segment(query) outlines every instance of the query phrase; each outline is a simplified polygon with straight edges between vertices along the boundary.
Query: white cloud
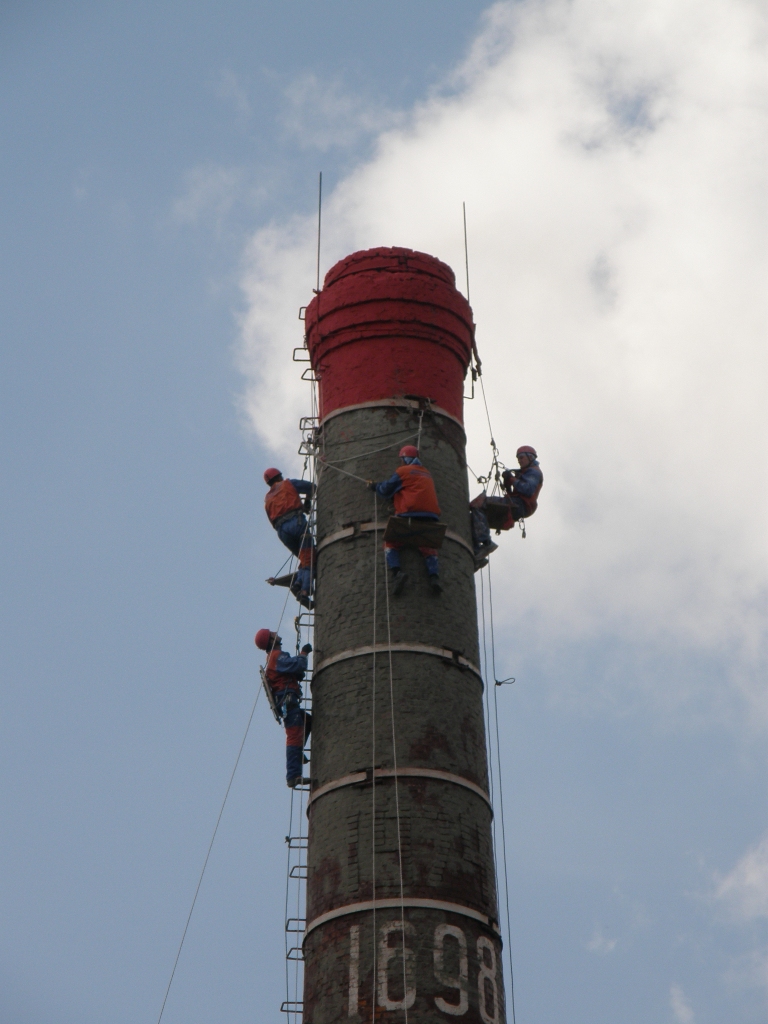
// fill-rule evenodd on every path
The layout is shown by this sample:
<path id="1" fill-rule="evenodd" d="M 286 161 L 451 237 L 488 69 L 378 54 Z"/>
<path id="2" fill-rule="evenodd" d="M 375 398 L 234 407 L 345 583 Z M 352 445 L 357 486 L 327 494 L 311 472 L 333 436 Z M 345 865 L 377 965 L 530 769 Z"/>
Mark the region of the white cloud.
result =
<path id="1" fill-rule="evenodd" d="M 604 935 L 601 926 L 596 926 L 593 936 L 587 944 L 587 948 L 589 951 L 604 955 L 611 953 L 615 948 L 617 944 L 617 940 L 608 938 Z"/>
<path id="2" fill-rule="evenodd" d="M 680 1024 L 693 1024 L 695 1019 L 693 1011 L 681 987 L 677 985 L 672 985 L 670 991 L 670 1005 L 676 1021 Z"/>
<path id="3" fill-rule="evenodd" d="M 727 875 L 719 881 L 716 891 L 716 897 L 723 902 L 735 919 L 743 922 L 768 917 L 768 832 L 766 832 L 758 843 L 747 852 Z"/>
<path id="4" fill-rule="evenodd" d="M 725 980 L 732 989 L 740 990 L 753 988 L 764 989 L 768 994 L 768 947 L 764 946 L 750 951 L 734 959 L 725 974 Z"/>
<path id="5" fill-rule="evenodd" d="M 249 189 L 247 174 L 241 167 L 225 167 L 215 164 L 205 164 L 185 172 L 182 194 L 172 203 L 171 216 L 179 224 L 198 224 L 202 220 L 213 220 L 220 225 L 236 203 L 243 199 Z"/>
<path id="6" fill-rule="evenodd" d="M 285 102 L 282 119 L 286 133 L 304 147 L 325 151 L 335 146 L 350 146 L 362 137 L 373 135 L 402 121 L 402 115 L 372 101 L 346 91 L 339 80 L 324 82 L 313 74 L 305 74 L 294 80 L 285 90 Z"/>
<path id="7" fill-rule="evenodd" d="M 654 698 L 672 707 L 699 697 L 692 683 L 674 675 L 677 663 L 718 661 L 727 678 L 710 671 L 709 706 L 740 693 L 758 719 L 768 717 L 759 666 L 764 641 L 766 473 L 764 459 L 765 387 L 763 10 L 748 0 L 531 0 L 495 4 L 447 96 L 432 96 L 412 112 L 407 123 L 380 133 L 375 154 L 337 186 L 324 208 L 324 267 L 356 248 L 392 244 L 422 249 L 462 268 L 461 201 L 467 200 L 473 303 L 496 437 L 508 461 L 518 443 L 536 444 L 547 481 L 526 542 L 506 537 L 493 567 L 516 581 L 501 603 L 502 624 L 523 624 L 537 656 L 561 643 L 628 643 L 673 665 L 655 684 Z M 299 218 L 256 233 L 245 256 L 242 367 L 248 381 L 243 408 L 262 442 L 284 457 L 295 454 L 297 419 L 307 411 L 308 393 L 289 366 L 291 348 L 303 340 L 296 310 L 309 300 L 314 279 L 315 221 Z M 480 469 L 487 461 L 487 435 L 478 401 L 467 406 L 470 463 Z M 614 692 L 634 670 L 625 660 L 603 688 Z"/>
<path id="8" fill-rule="evenodd" d="M 215 94 L 220 98 L 232 104 L 238 121 L 242 126 L 248 121 L 252 112 L 251 102 L 246 89 L 235 74 L 229 69 L 224 69 L 220 73 L 214 87 Z"/>

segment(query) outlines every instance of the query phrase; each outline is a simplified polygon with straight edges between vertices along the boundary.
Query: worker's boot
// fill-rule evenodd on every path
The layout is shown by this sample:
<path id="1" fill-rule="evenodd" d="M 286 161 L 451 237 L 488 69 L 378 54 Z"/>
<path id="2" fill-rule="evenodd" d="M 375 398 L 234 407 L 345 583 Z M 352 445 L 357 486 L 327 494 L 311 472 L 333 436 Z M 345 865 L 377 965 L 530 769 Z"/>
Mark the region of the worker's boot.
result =
<path id="1" fill-rule="evenodd" d="M 400 568 L 395 568 L 392 570 L 393 578 L 393 594 L 396 596 L 401 593 L 407 581 L 408 577 Z"/>
<path id="2" fill-rule="evenodd" d="M 488 541 L 480 546 L 475 553 L 475 558 L 476 564 L 485 559 L 498 549 L 498 545 L 492 541 Z"/>
<path id="3" fill-rule="evenodd" d="M 433 594 L 438 595 L 442 592 L 443 588 L 439 578 L 439 574 L 431 574 L 429 577 L 429 581 Z"/>
<path id="4" fill-rule="evenodd" d="M 298 776 L 287 780 L 287 784 L 289 788 L 294 788 L 305 785 L 309 785 L 311 783 L 311 779 L 306 777 Z"/>
<path id="5" fill-rule="evenodd" d="M 301 591 L 296 594 L 296 598 L 301 605 L 309 610 L 313 610 L 314 603 L 307 591 Z"/>

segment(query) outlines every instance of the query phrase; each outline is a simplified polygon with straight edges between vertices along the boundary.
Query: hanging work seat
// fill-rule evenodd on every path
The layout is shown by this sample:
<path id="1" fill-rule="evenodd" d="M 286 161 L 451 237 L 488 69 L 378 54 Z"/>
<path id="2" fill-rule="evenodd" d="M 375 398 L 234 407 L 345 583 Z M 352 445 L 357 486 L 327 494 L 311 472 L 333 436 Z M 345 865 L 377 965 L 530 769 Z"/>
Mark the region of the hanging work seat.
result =
<path id="1" fill-rule="evenodd" d="M 417 548 L 422 547 L 438 549 L 442 547 L 447 528 L 446 524 L 434 521 L 411 517 L 390 516 L 383 536 L 384 542 L 392 542 L 400 544 L 404 547 L 410 547 Z"/>
<path id="2" fill-rule="evenodd" d="M 486 515 L 490 529 L 499 531 L 504 530 L 508 530 L 514 525 L 514 521 L 511 515 L 510 503 L 506 497 L 498 496 L 486 496 L 484 502 L 479 506 L 481 511 Z"/>

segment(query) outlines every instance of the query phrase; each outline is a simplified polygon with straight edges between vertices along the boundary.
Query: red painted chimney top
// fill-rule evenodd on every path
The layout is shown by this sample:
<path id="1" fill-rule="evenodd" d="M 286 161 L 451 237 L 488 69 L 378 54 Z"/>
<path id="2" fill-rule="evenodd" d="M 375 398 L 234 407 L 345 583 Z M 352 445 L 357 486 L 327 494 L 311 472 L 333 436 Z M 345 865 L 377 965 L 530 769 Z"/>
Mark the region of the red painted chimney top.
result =
<path id="1" fill-rule="evenodd" d="M 471 306 L 456 288 L 452 269 L 431 255 L 399 247 L 382 247 L 353 253 L 333 266 L 325 276 L 323 291 L 312 300 L 306 311 L 306 335 L 312 366 L 319 380 L 320 420 L 337 409 L 399 398 L 425 398 L 462 422 L 463 382 L 471 356 L 474 327 Z"/>

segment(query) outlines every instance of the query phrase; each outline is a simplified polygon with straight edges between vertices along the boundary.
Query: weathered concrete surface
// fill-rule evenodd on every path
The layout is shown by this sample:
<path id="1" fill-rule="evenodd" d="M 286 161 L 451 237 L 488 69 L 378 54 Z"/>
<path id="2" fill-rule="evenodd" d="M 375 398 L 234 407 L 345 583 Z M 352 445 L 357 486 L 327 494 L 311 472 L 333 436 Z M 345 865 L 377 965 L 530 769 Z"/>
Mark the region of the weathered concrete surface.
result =
<path id="1" fill-rule="evenodd" d="M 333 921 L 309 935 L 304 946 L 305 957 L 314 967 L 305 986 L 305 1021 L 314 1024 L 348 1021 L 357 1024 L 404 1021 L 403 1003 L 407 1003 L 409 1022 L 461 1020 L 467 1024 L 501 1024 L 505 1019 L 504 993 L 501 981 L 498 944 L 492 943 L 484 927 L 457 914 L 418 910 L 407 912 L 405 970 L 403 963 L 402 929 L 399 912 L 385 909 L 374 914 L 355 914 Z"/>
<path id="2" fill-rule="evenodd" d="M 310 806 L 307 920 L 365 900 L 400 900 L 402 875 L 406 945 L 404 956 L 400 908 L 369 911 L 346 914 L 315 927 L 305 939 L 304 1024 L 373 1020 L 398 1020 L 421 1021 L 453 1019 L 498 1024 L 505 1020 L 490 810 L 481 795 L 442 780 L 399 778 L 348 786 L 319 796 Z M 368 654 L 335 663 L 315 674 L 312 687 L 314 720 L 311 771 L 313 789 L 365 768 L 417 767 L 449 772 L 488 789 L 481 682 L 474 673 L 447 660 L 423 653 L 397 652 L 386 654 Z M 451 649 L 478 665 L 479 653 L 472 553 L 447 539 L 439 553 L 443 595 L 433 596 L 421 555 L 404 549 L 401 562 L 410 579 L 404 594 L 387 600 L 388 575 L 384 563 L 381 535 L 369 532 L 325 546 L 318 554 L 315 664 L 349 650 L 390 641 Z M 450 418 L 406 409 L 368 408 L 342 412 L 326 422 L 321 441 L 327 467 L 320 473 L 318 491 L 318 542 L 352 523 L 386 522 L 390 509 L 361 483 L 330 468 L 332 463 L 359 477 L 381 480 L 392 476 L 401 444 L 415 442 L 420 428 L 421 459 L 433 474 L 444 523 L 471 544 L 463 431 Z M 489 923 L 446 909 L 407 907 L 409 898 L 426 898 L 481 914 Z"/>

